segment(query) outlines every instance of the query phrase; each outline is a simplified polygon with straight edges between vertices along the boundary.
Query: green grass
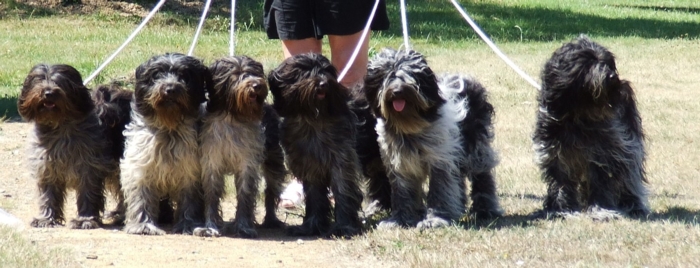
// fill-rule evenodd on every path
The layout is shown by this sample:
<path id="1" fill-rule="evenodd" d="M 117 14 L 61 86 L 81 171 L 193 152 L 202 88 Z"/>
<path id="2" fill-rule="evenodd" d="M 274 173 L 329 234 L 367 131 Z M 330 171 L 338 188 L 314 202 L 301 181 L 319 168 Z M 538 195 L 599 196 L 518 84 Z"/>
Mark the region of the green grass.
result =
<path id="1" fill-rule="evenodd" d="M 413 230 L 373 231 L 362 237 L 348 242 L 338 243 L 337 254 L 372 255 L 387 263 L 415 267 L 494 266 L 700 266 L 700 183 L 700 153 L 700 104 L 694 97 L 700 83 L 700 37 L 700 2 L 692 0 L 665 1 L 601 0 L 575 1 L 540 0 L 480 0 L 462 1 L 468 12 L 514 61 L 537 80 L 541 67 L 554 50 L 564 42 L 584 32 L 616 53 L 620 75 L 633 82 L 647 137 L 647 167 L 652 214 L 648 220 L 639 221 L 624 219 L 611 222 L 595 222 L 586 218 L 561 221 L 528 221 L 526 215 L 541 207 L 545 186 L 533 161 L 534 155 L 530 138 L 534 127 L 536 90 L 515 74 L 482 43 L 447 0 L 408 1 L 411 41 L 413 47 L 427 56 L 430 64 L 437 72 L 468 73 L 478 78 L 487 88 L 496 110 L 496 147 L 501 160 L 496 170 L 499 196 L 506 213 L 503 218 L 490 222 L 466 221 L 464 226 L 424 232 Z M 76 15 L 52 10 L 34 10 L 31 6 L 0 0 L 0 97 L 0 111 L 11 111 L 25 75 L 34 64 L 41 62 L 72 64 L 86 77 L 114 51 L 140 22 L 140 18 L 105 13 Z M 199 15 L 196 10 L 173 6 L 167 7 L 99 77 L 96 83 L 132 76 L 135 67 L 152 55 L 172 51 L 187 52 Z M 236 52 L 257 58 L 269 70 L 281 62 L 282 56 L 279 41 L 267 40 L 262 28 L 260 1 L 245 0 L 238 12 L 239 30 Z M 209 62 L 228 53 L 228 20 L 225 8 L 215 8 L 194 54 Z M 389 1 L 392 29 L 376 34 L 370 43 L 373 52 L 385 47 L 400 47 L 402 40 L 397 1 Z"/>

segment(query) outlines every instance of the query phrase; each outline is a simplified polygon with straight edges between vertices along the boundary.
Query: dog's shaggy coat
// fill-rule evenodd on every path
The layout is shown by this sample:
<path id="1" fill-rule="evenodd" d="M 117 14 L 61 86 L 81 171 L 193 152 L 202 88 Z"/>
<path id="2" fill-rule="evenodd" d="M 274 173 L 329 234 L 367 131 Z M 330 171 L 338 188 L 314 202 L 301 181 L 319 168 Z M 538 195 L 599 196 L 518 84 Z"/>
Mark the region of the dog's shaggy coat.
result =
<path id="1" fill-rule="evenodd" d="M 141 234 L 156 235 L 164 234 L 163 230 L 157 227 L 161 199 L 169 198 L 176 203 L 174 233 L 191 233 L 195 227 L 202 224 L 204 207 L 202 198 L 201 173 L 198 143 L 199 113 L 200 106 L 205 100 L 205 93 L 208 87 L 212 85 L 211 75 L 207 67 L 198 59 L 178 53 L 169 53 L 153 57 L 142 64 L 135 71 L 136 82 L 133 103 L 132 121 L 125 130 L 126 141 L 124 157 L 121 162 L 122 175 L 121 179 L 127 208 L 125 232 L 132 234 Z"/>
<path id="2" fill-rule="evenodd" d="M 195 229 L 195 235 L 208 236 L 220 236 L 219 228 L 223 223 L 220 208 L 220 201 L 225 195 L 225 175 L 235 175 L 237 207 L 232 229 L 235 235 L 243 237 L 258 237 L 254 227 L 256 198 L 259 192 L 260 176 L 264 175 L 266 183 L 265 198 L 266 215 L 262 227 L 283 227 L 284 225 L 276 216 L 276 207 L 285 177 L 284 156 L 278 139 L 279 118 L 273 108 L 265 103 L 268 91 L 262 64 L 246 56 L 225 57 L 217 60 L 210 66 L 214 85 L 208 101 L 200 135 L 201 161 L 205 206 L 205 228 Z"/>
<path id="3" fill-rule="evenodd" d="M 123 215 L 123 206 L 119 183 L 119 158 L 123 150 L 121 143 L 123 139 L 121 131 L 128 120 L 128 108 L 120 107 L 119 103 L 130 96 L 117 88 L 100 88 L 91 95 L 90 90 L 84 86 L 80 73 L 71 66 L 60 64 L 56 65 L 38 64 L 32 68 L 25 80 L 18 101 L 18 111 L 25 120 L 34 124 L 29 138 L 30 142 L 29 162 L 32 172 L 32 177 L 37 179 L 40 197 L 40 215 L 33 219 L 31 227 L 52 227 L 63 223 L 64 219 L 63 205 L 67 190 L 76 189 L 78 217 L 70 221 L 69 228 L 91 229 L 98 227 L 102 223 L 100 213 L 104 211 L 105 201 L 105 187 L 109 188 L 120 204 L 112 215 L 118 223 Z"/>
<path id="4" fill-rule="evenodd" d="M 467 200 L 465 178 L 471 180 L 471 212 L 479 218 L 487 218 L 501 215 L 492 169 L 497 163 L 496 155 L 490 144 L 493 139 L 492 117 L 494 112 L 491 104 L 487 102 L 485 89 L 475 80 L 462 76 L 445 76 L 439 82 L 421 54 L 414 51 L 397 51 L 386 49 L 379 53 L 371 60 L 365 83 L 367 98 L 377 119 L 376 129 L 384 163 L 388 171 L 391 187 L 391 217 L 379 223 L 379 227 L 414 226 L 421 228 L 441 227 L 459 220 L 464 213 Z M 427 199 L 423 190 L 423 183 L 430 176 Z"/>
<path id="5" fill-rule="evenodd" d="M 280 139 L 285 152 L 288 166 L 292 173 L 302 182 L 306 199 L 306 210 L 302 225 L 288 228 L 288 234 L 298 236 L 321 235 L 351 236 L 362 232 L 358 213 L 360 209 L 363 196 L 358 184 L 362 176 L 355 147 L 355 139 L 357 119 L 349 107 L 350 91 L 337 81 L 337 72 L 328 59 L 319 54 L 302 54 L 288 58 L 268 75 L 270 90 L 273 95 L 275 109 L 283 119 L 280 128 Z M 328 192 L 329 186 L 334 195 L 335 207 L 332 214 Z M 331 227 L 331 214 L 335 219 L 335 225 Z"/>
<path id="6" fill-rule="evenodd" d="M 542 74 L 543 85 L 538 98 L 539 105 L 536 127 L 533 140 L 539 166 L 548 188 L 543 211 L 547 216 L 562 212 L 576 212 L 584 209 L 593 212 L 614 210 L 640 216 L 649 214 L 646 195 L 644 164 L 645 154 L 641 119 L 636 106 L 634 92 L 628 81 L 619 79 L 613 54 L 602 46 L 582 36 L 556 50 L 545 65 Z"/>

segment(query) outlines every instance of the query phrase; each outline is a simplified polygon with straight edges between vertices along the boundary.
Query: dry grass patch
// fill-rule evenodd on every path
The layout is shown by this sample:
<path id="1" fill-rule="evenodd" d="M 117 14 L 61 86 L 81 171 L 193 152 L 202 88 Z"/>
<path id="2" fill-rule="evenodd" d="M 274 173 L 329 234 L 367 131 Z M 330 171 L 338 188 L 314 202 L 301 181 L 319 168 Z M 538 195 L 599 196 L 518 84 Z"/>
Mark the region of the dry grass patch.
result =
<path id="1" fill-rule="evenodd" d="M 72 258 L 72 254 L 68 251 L 63 249 L 54 249 L 50 246 L 38 244 L 36 241 L 27 241 L 22 234 L 12 229 L 0 226 L 0 266 L 9 268 L 12 267 L 76 267 L 80 265 Z"/>

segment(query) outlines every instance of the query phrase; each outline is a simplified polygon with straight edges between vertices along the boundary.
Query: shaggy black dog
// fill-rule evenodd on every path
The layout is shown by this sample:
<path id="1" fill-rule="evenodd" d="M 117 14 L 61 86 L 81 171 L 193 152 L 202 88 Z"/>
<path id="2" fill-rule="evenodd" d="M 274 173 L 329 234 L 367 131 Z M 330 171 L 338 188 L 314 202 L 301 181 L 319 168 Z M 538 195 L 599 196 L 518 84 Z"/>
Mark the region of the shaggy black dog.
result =
<path id="1" fill-rule="evenodd" d="M 358 157 L 355 148 L 355 141 L 357 118 L 349 107 L 350 91 L 337 82 L 337 72 L 328 59 L 319 54 L 303 54 L 288 58 L 269 74 L 268 79 L 271 92 L 274 98 L 274 108 L 283 119 L 280 128 L 281 142 L 286 154 L 286 160 L 292 173 L 302 182 L 306 199 L 306 210 L 302 225 L 288 228 L 288 234 L 298 236 L 323 235 L 350 236 L 358 234 L 362 231 L 358 213 L 360 209 L 363 196 L 358 184 L 361 174 Z M 328 191 L 329 187 L 335 196 L 335 207 L 332 214 Z M 331 227 L 331 215 L 335 216 L 335 225 Z"/>
<path id="2" fill-rule="evenodd" d="M 414 226 L 421 228 L 441 227 L 459 220 L 464 213 L 467 200 L 465 178 L 471 180 L 471 212 L 479 218 L 487 218 L 501 215 L 492 169 L 497 163 L 496 155 L 490 145 L 493 139 L 492 118 L 494 112 L 491 104 L 487 102 L 485 89 L 475 80 L 462 76 L 446 76 L 438 81 L 422 55 L 414 51 L 397 51 L 386 49 L 379 53 L 371 60 L 365 83 L 367 98 L 377 119 L 376 130 L 378 134 L 383 161 L 388 171 L 391 187 L 391 217 L 379 223 L 379 227 Z M 423 184 L 430 177 L 427 199 L 423 190 Z"/>
<path id="3" fill-rule="evenodd" d="M 539 108 L 533 141 L 542 175 L 549 189 L 544 204 L 544 216 L 550 216 L 559 212 L 575 212 L 583 209 L 593 212 L 603 212 L 622 211 L 638 217 L 649 213 L 646 197 L 644 163 L 645 154 L 641 119 L 636 106 L 634 92 L 628 81 L 619 78 L 613 54 L 602 46 L 582 36 L 556 50 L 546 64 L 542 73 L 543 84 L 538 98 Z"/>
<path id="4" fill-rule="evenodd" d="M 261 174 L 266 181 L 265 199 L 266 215 L 262 227 L 285 227 L 276 215 L 277 205 L 286 174 L 284 163 L 284 155 L 278 138 L 279 118 L 273 108 L 264 102 L 269 93 L 262 64 L 246 56 L 224 57 L 216 61 L 209 67 L 212 73 L 214 85 L 208 101 L 200 135 L 202 178 L 205 202 L 206 227 L 195 230 L 195 235 L 208 236 L 220 236 L 219 228 L 223 223 L 220 208 L 220 200 L 225 196 L 225 175 L 234 175 L 235 179 L 237 207 L 232 230 L 235 235 L 243 237 L 257 237 L 257 232 L 254 227 L 255 215 L 255 206 Z"/>
<path id="5" fill-rule="evenodd" d="M 198 141 L 200 106 L 205 100 L 205 93 L 212 85 L 212 78 L 208 68 L 198 59 L 178 53 L 170 53 L 153 57 L 142 64 L 135 71 L 136 84 L 132 106 L 132 121 L 125 130 L 126 141 L 124 157 L 121 162 L 121 178 L 127 210 L 125 232 L 132 234 L 160 235 L 165 233 L 155 225 L 158 221 L 163 198 L 171 198 L 176 204 L 174 233 L 191 233 L 195 227 L 202 225 L 204 216 L 202 193 L 200 159 Z"/>
<path id="6" fill-rule="evenodd" d="M 105 187 L 118 199 L 119 204 L 116 211 L 110 214 L 119 223 L 123 217 L 123 200 L 119 183 L 119 159 L 123 151 L 123 140 L 122 131 L 129 118 L 129 108 L 119 104 L 131 99 L 129 93 L 115 87 L 102 87 L 91 94 L 89 89 L 84 86 L 80 73 L 71 66 L 61 64 L 55 65 L 39 64 L 34 66 L 26 78 L 18 102 L 18 111 L 23 118 L 33 124 L 34 128 L 30 136 L 29 164 L 37 181 L 40 194 L 40 215 L 30 223 L 35 227 L 53 227 L 64 222 L 63 206 L 67 189 L 76 189 L 78 217 L 70 222 L 69 228 L 89 229 L 98 227 L 101 223 L 100 213 L 105 209 Z"/>

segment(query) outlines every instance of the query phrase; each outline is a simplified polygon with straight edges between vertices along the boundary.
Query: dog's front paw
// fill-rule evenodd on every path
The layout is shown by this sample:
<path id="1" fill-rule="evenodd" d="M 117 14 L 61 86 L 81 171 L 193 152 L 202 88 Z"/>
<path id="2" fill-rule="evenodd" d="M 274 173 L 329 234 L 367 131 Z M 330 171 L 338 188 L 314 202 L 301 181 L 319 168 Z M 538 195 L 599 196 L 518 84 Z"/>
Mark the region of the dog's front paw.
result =
<path id="1" fill-rule="evenodd" d="M 430 217 L 420 221 L 417 225 L 417 227 L 422 230 L 436 228 L 443 228 L 451 225 L 451 221 L 448 220 L 443 218 L 437 217 Z"/>
<path id="2" fill-rule="evenodd" d="M 617 211 L 605 208 L 595 205 L 588 208 L 587 211 L 588 216 L 595 221 L 605 221 L 616 220 L 620 218 L 621 218 L 621 214 Z"/>
<path id="3" fill-rule="evenodd" d="M 113 210 L 115 211 L 106 212 L 103 217 L 103 218 L 107 219 L 111 219 L 112 224 L 115 225 L 120 225 L 124 224 L 125 218 L 125 217 L 124 213 L 117 210 Z"/>
<path id="4" fill-rule="evenodd" d="M 381 221 L 378 223 L 376 228 L 380 230 L 384 230 L 400 228 L 401 226 L 397 221 L 391 220 L 387 219 L 389 220 L 385 220 Z"/>
<path id="5" fill-rule="evenodd" d="M 162 235 L 167 234 L 163 230 L 158 228 L 158 227 L 151 223 L 137 223 L 133 224 L 127 224 L 124 229 L 125 232 L 129 234 L 148 235 Z"/>
<path id="6" fill-rule="evenodd" d="M 221 236 L 220 231 L 216 228 L 198 227 L 193 230 L 193 235 L 203 237 L 217 237 Z"/>
<path id="7" fill-rule="evenodd" d="M 69 226 L 69 228 L 74 229 L 94 229 L 99 227 L 101 223 L 97 221 L 95 217 L 89 216 L 91 217 L 79 217 L 70 221 Z"/>
<path id="8" fill-rule="evenodd" d="M 58 221 L 54 218 L 34 218 L 30 224 L 32 227 L 39 228 L 52 228 L 57 227 L 62 225 L 60 221 Z"/>
<path id="9" fill-rule="evenodd" d="M 281 221 L 276 217 L 270 217 L 266 216 L 263 222 L 260 226 L 261 228 L 270 229 L 281 229 L 285 227 L 286 225 L 285 223 Z"/>
<path id="10" fill-rule="evenodd" d="M 245 221 L 235 221 L 228 226 L 227 225 L 227 230 L 226 232 L 238 237 L 245 238 L 257 238 L 258 234 L 254 227 L 254 225 L 249 223 Z"/>
<path id="11" fill-rule="evenodd" d="M 194 222 L 195 221 L 184 220 L 180 220 L 173 226 L 172 231 L 173 233 L 182 234 L 193 234 L 194 229 L 199 225 Z"/>
<path id="12" fill-rule="evenodd" d="M 470 211 L 470 215 L 475 218 L 480 220 L 497 218 L 502 216 L 502 211 L 498 210 L 482 210 L 484 211 L 478 210 L 479 211 L 475 210 L 476 211 Z"/>

